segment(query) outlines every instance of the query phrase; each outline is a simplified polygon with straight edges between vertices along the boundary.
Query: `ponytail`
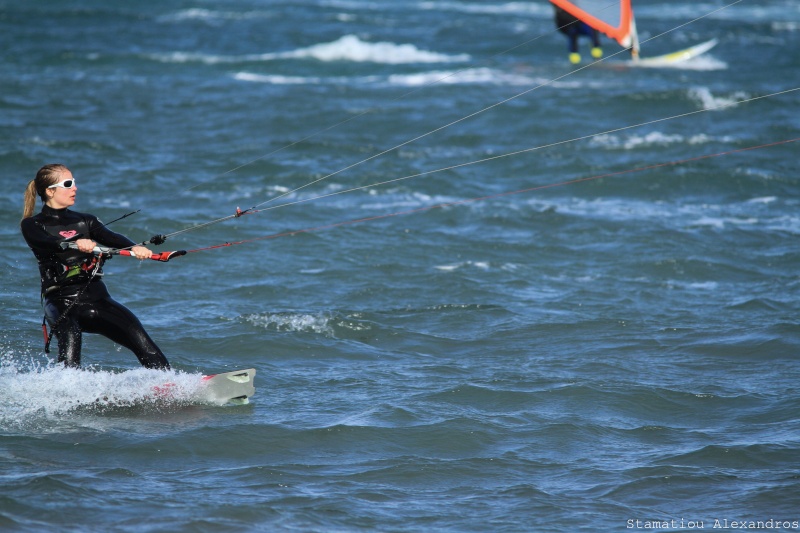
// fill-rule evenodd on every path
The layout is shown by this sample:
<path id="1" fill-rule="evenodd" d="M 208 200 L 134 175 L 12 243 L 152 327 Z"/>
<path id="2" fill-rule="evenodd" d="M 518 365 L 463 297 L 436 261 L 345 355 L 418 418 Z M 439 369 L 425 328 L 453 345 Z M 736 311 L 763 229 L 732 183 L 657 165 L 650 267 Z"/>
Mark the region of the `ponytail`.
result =
<path id="1" fill-rule="evenodd" d="M 68 171 L 67 167 L 61 164 L 49 164 L 42 167 L 37 173 L 35 179 L 30 181 L 24 193 L 23 220 L 32 216 L 35 208 L 37 194 L 41 198 L 43 202 L 47 201 L 46 192 L 49 186 L 57 183 L 59 176 L 61 172 Z"/>
<path id="2" fill-rule="evenodd" d="M 35 208 L 36 198 L 36 187 L 35 180 L 31 180 L 28 185 L 25 191 L 24 196 L 24 206 L 22 219 L 28 218 L 32 216 Z"/>

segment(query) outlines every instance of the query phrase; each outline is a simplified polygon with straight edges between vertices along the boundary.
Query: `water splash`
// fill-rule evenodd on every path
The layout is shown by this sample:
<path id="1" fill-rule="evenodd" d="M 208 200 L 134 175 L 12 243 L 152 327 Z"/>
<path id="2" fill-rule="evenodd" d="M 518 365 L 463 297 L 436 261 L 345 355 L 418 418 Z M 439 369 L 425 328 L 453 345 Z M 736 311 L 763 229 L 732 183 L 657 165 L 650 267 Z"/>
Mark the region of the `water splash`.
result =
<path id="1" fill-rule="evenodd" d="M 140 368 L 123 371 L 98 370 L 90 367 L 81 369 L 67 368 L 53 361 L 41 362 L 32 360 L 26 363 L 6 356 L 0 362 L 0 429 L 4 430 L 25 428 L 68 418 L 73 414 L 93 410 L 103 412 L 107 410 L 132 407 L 161 410 L 197 403 L 204 403 L 201 393 L 203 385 L 202 375 L 198 373 L 187 373 L 180 371 L 163 371 Z"/>

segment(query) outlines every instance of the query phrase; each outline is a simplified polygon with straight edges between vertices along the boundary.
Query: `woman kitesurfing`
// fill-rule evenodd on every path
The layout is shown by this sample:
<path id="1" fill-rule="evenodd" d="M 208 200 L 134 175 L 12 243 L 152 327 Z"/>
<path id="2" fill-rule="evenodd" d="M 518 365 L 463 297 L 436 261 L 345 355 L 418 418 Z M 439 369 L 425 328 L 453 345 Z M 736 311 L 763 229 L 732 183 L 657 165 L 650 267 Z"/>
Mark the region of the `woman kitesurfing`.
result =
<path id="1" fill-rule="evenodd" d="M 97 245 L 129 249 L 129 255 L 141 259 L 149 259 L 153 255 L 146 246 L 137 245 L 126 237 L 111 231 L 93 215 L 76 212 L 68 209 L 75 204 L 78 187 L 71 171 L 62 164 L 50 164 L 42 167 L 26 188 L 21 231 L 38 262 L 45 319 L 52 331 L 49 336 L 43 321 L 47 351 L 53 334 L 58 342 L 58 361 L 69 367 L 79 367 L 81 360 L 82 332 L 98 333 L 133 351 L 144 368 L 169 369 L 170 365 L 163 353 L 147 333 L 138 319 L 131 311 L 111 298 L 102 278 L 103 256 L 92 253 Z M 37 195 L 44 204 L 40 213 L 33 215 Z"/>
<path id="2" fill-rule="evenodd" d="M 28 185 L 21 229 L 28 244 L 39 262 L 45 318 L 52 331 L 49 336 L 45 333 L 47 347 L 51 336 L 55 336 L 59 345 L 59 361 L 69 366 L 80 366 L 81 332 L 99 333 L 133 351 L 143 366 L 150 368 L 170 368 L 166 358 L 131 312 L 111 298 L 101 279 L 105 254 L 118 253 L 139 258 L 165 261 L 174 256 L 333 227 L 485 199 L 489 196 L 452 202 L 396 213 L 368 217 L 302 230 L 296 230 L 183 251 L 154 254 L 147 248 L 111 231 L 94 216 L 75 212 L 69 209 L 75 202 L 77 188 L 71 172 L 64 165 L 45 165 Z M 557 81 L 569 75 L 565 74 L 545 83 L 532 87 L 378 153 L 244 210 L 237 208 L 235 214 L 191 226 L 150 241 L 159 245 L 166 238 L 228 220 L 277 208 L 355 191 L 509 156 L 689 115 L 710 110 L 705 109 L 627 126 L 546 145 L 538 146 L 433 170 L 264 208 L 260 207 L 363 163 L 379 157 Z M 619 13 L 619 31 L 610 26 L 602 31 L 633 51 L 638 51 L 638 43 L 630 9 Z M 37 194 L 45 204 L 40 214 L 33 216 Z M 532 191 L 536 186 L 500 194 L 505 195 Z M 97 251 L 97 244 L 107 247 L 110 251 Z M 551 0 L 558 5 L 567 4 L 561 0 Z"/>

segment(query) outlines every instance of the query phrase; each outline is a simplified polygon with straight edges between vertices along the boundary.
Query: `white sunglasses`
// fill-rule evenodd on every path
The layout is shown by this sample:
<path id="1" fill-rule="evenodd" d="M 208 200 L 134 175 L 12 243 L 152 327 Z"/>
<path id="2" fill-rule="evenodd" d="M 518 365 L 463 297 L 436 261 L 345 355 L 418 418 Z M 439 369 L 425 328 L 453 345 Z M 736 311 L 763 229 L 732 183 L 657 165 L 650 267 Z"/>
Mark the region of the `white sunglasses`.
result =
<path id="1" fill-rule="evenodd" d="M 68 179 L 61 182 L 51 185 L 47 187 L 48 189 L 55 188 L 60 188 L 71 189 L 76 186 L 75 181 L 75 179 Z"/>

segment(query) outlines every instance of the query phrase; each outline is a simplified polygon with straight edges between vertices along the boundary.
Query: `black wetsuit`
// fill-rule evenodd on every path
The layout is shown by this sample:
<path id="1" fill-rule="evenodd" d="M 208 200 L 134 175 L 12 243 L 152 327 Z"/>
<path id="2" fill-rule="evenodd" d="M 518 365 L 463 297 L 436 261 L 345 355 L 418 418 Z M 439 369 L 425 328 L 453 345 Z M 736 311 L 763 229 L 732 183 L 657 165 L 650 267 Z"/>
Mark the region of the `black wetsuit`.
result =
<path id="1" fill-rule="evenodd" d="M 22 234 L 39 262 L 45 316 L 58 342 L 59 354 L 58 360 L 69 366 L 80 367 L 82 332 L 98 333 L 133 351 L 143 366 L 150 368 L 168 369 L 169 364 L 165 356 L 149 336 L 136 316 L 125 307 L 112 299 L 102 279 L 102 263 L 92 254 L 87 254 L 75 249 L 62 249 L 62 243 L 75 241 L 82 238 L 90 239 L 101 245 L 114 248 L 128 248 L 135 244 L 128 238 L 109 230 L 94 216 L 65 209 L 54 209 L 45 205 L 39 214 L 21 221 Z"/>

